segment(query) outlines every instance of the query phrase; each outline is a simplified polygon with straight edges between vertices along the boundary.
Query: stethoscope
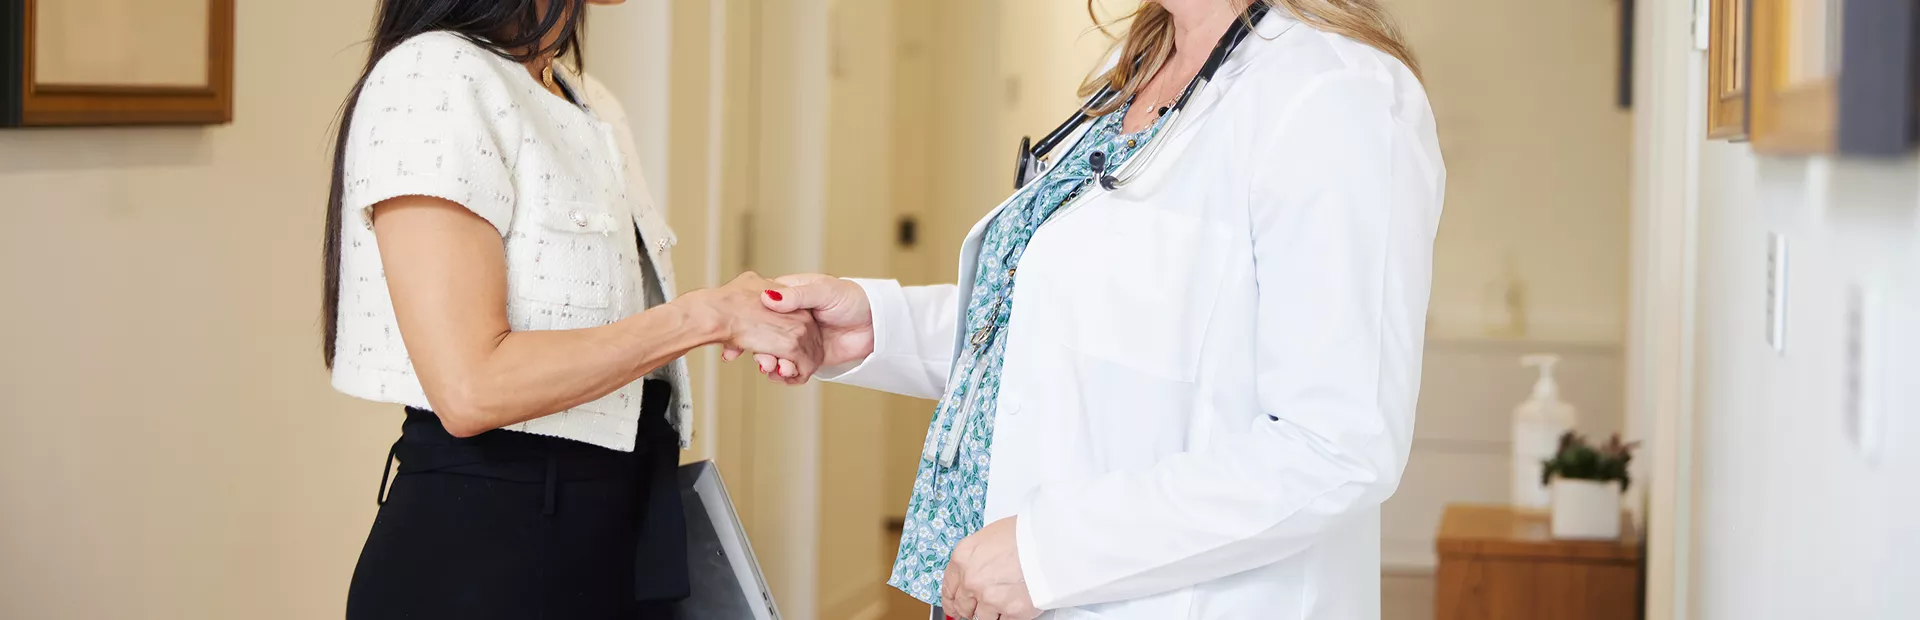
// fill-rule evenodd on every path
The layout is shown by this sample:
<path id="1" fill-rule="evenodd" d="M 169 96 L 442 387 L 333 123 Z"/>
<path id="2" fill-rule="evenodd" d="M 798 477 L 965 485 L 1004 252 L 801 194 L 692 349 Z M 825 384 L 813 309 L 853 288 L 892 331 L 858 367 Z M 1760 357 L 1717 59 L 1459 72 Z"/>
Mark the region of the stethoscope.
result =
<path id="1" fill-rule="evenodd" d="M 1237 19 L 1228 29 L 1194 78 L 1161 118 L 1165 128 L 1150 138 L 1141 153 L 1116 170 L 1108 170 L 1105 153 L 1094 153 L 1090 159 L 1093 173 L 1103 188 L 1111 192 L 1131 182 L 1148 165 L 1165 141 L 1160 137 L 1172 134 L 1188 102 L 1199 89 L 1211 82 L 1216 72 L 1233 51 L 1252 31 L 1252 27 L 1270 9 L 1265 1 L 1255 0 L 1241 19 Z M 1016 191 L 1038 176 L 1046 156 L 1083 124 L 1090 120 L 1087 110 L 1096 108 L 1118 94 L 1110 85 L 1098 92 L 1070 118 L 1035 144 L 1027 136 L 1021 139 L 1016 165 L 1015 186 Z"/>
<path id="2" fill-rule="evenodd" d="M 1255 0 L 1243 17 L 1234 21 L 1191 82 L 1160 119 L 1163 129 L 1150 138 L 1141 152 L 1118 170 L 1109 170 L 1106 153 L 1094 152 L 1089 157 L 1092 174 L 1106 190 L 1112 191 L 1133 180 L 1158 151 L 1163 142 L 1159 137 L 1172 133 L 1187 103 L 1198 90 L 1211 81 L 1219 68 L 1236 47 L 1252 32 L 1252 26 L 1269 10 L 1264 0 Z M 1016 192 L 1039 175 L 1041 159 L 1091 118 L 1086 111 L 1118 95 L 1110 86 L 1096 94 L 1072 117 L 1034 145 L 1029 138 L 1022 138 L 1016 172 Z M 951 468 L 956 461 L 961 437 L 969 422 L 979 390 L 972 388 L 954 410 L 956 417 L 944 433 L 942 441 L 925 445 L 922 457 Z M 990 326 L 976 331 L 968 342 L 973 347 L 985 346 L 997 331 Z M 964 384 L 978 386 L 986 365 L 979 363 Z"/>

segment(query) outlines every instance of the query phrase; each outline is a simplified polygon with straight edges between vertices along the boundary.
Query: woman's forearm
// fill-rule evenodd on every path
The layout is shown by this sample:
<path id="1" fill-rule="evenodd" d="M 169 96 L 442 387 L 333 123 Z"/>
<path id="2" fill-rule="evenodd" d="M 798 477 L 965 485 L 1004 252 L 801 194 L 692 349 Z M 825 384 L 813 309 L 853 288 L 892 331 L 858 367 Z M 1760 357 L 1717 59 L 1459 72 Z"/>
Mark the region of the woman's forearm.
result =
<path id="1" fill-rule="evenodd" d="M 509 328 L 507 273 L 503 245 L 493 226 L 460 205 L 433 197 L 411 196 L 389 200 L 374 207 L 374 224 L 400 334 L 427 401 L 451 434 L 468 436 L 562 411 L 601 398 L 699 346 L 725 338 L 734 327 L 710 300 L 721 298 L 698 290 L 678 300 L 600 327 L 566 330 L 514 331 Z"/>
<path id="2" fill-rule="evenodd" d="M 700 346 L 723 342 L 744 350 L 767 353 L 800 363 L 801 376 L 810 376 L 822 357 L 819 339 L 810 317 L 778 314 L 762 307 L 759 296 L 775 284 L 749 272 L 720 287 L 692 291 L 670 302 L 600 327 L 565 330 L 514 331 L 509 327 L 506 259 L 500 237 L 489 223 L 458 204 L 432 197 L 410 196 L 382 202 L 374 208 L 374 225 L 400 335 L 429 405 L 453 435 L 469 436 L 566 410 L 607 395 Z"/>
<path id="3" fill-rule="evenodd" d="M 563 411 L 597 399 L 645 376 L 696 348 L 720 339 L 720 322 L 685 303 L 668 303 L 602 327 L 568 330 L 503 332 L 491 349 L 472 357 L 471 368 L 448 369 L 452 385 L 427 388 L 429 399 L 449 432 L 457 436 L 469 436 Z"/>

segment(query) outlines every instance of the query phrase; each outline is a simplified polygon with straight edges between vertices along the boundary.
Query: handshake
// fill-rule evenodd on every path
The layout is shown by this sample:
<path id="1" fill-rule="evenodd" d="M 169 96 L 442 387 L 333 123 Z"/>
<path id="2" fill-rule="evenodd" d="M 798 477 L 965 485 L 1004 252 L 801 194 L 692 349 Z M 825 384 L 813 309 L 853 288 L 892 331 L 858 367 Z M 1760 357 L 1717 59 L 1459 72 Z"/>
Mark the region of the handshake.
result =
<path id="1" fill-rule="evenodd" d="M 768 279 L 749 271 L 720 287 L 691 291 L 673 302 L 686 308 L 697 324 L 710 327 L 711 342 L 724 346 L 723 359 L 729 362 L 751 352 L 761 373 L 774 381 L 796 386 L 807 382 L 819 369 L 864 360 L 873 350 L 872 312 L 864 289 L 849 280 L 821 274 L 797 274 Z"/>

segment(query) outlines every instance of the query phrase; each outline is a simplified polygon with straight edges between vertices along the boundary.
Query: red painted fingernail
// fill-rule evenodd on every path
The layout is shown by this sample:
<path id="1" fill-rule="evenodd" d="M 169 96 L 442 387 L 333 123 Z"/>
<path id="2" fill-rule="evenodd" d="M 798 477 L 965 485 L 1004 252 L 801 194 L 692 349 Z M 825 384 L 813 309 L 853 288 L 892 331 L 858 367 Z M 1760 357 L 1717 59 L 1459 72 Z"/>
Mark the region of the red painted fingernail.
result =
<path id="1" fill-rule="evenodd" d="M 772 300 L 777 302 L 783 300 L 783 296 L 779 292 L 772 290 L 766 290 L 764 294 Z"/>

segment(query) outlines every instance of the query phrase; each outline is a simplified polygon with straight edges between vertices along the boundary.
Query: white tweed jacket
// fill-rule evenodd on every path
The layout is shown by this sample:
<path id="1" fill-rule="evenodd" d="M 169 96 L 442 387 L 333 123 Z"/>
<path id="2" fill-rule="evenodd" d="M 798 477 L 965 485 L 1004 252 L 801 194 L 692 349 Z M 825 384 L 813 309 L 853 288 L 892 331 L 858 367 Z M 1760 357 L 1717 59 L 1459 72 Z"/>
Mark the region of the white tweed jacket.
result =
<path id="1" fill-rule="evenodd" d="M 341 281 L 333 387 L 359 398 L 431 409 L 412 367 L 396 322 L 368 212 L 373 205 L 396 196 L 428 195 L 460 203 L 493 224 L 503 238 L 508 274 L 508 318 L 513 331 L 589 328 L 608 324 L 673 298 L 675 289 L 670 251 L 676 240 L 639 170 L 631 134 L 621 106 L 595 80 L 556 71 L 587 103 L 586 110 L 550 94 L 516 63 L 493 54 L 456 34 L 438 32 L 419 35 L 395 48 L 375 66 L 359 96 L 345 148 Z M 643 387 L 636 381 L 590 403 L 512 426 L 508 430 L 571 439 L 622 451 L 633 450 Z M 682 359 L 655 373 L 675 388 L 669 414 L 685 448 L 691 438 L 688 371 Z"/>

